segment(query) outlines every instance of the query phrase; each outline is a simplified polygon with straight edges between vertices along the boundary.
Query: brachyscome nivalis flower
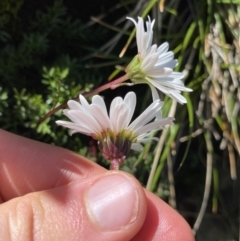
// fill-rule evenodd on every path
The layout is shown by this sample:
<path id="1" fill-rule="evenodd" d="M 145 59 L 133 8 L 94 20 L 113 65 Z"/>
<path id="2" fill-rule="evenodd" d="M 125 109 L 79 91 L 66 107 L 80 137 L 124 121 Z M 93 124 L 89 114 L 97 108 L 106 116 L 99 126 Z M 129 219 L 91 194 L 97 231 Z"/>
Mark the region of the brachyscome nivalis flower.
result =
<path id="1" fill-rule="evenodd" d="M 184 74 L 180 72 L 174 72 L 173 69 L 177 65 L 177 61 L 174 57 L 174 53 L 168 50 L 169 46 L 167 42 L 164 43 L 158 47 L 155 43 L 152 46 L 153 32 L 153 28 L 155 20 L 151 21 L 150 16 L 146 22 L 146 31 L 144 27 L 144 22 L 142 18 L 138 16 L 138 23 L 132 18 L 128 18 L 135 24 L 136 28 L 136 39 L 137 43 L 138 53 L 126 68 L 126 72 L 128 77 L 132 82 L 136 84 L 141 83 L 147 83 L 151 88 L 154 101 L 159 98 L 158 94 L 156 90 L 157 89 L 182 104 L 186 103 L 186 99 L 181 95 L 181 91 L 191 92 L 192 90 L 189 88 L 185 87 L 182 81 Z"/>
<path id="2" fill-rule="evenodd" d="M 142 114 L 131 123 L 130 124 L 136 105 L 136 96 L 134 92 L 129 92 L 124 98 L 118 97 L 114 98 L 111 104 L 109 114 L 108 113 L 105 103 L 102 97 L 98 95 L 93 96 L 91 105 L 82 95 L 79 96 L 80 100 L 80 103 L 73 100 L 68 100 L 68 105 L 70 109 L 63 110 L 63 113 L 73 122 L 65 121 L 56 121 L 57 124 L 71 129 L 71 134 L 79 132 L 80 133 L 91 136 L 98 141 L 99 148 L 105 159 L 111 161 L 111 169 L 118 169 L 118 166 L 123 163 L 130 150 L 131 149 L 141 151 L 143 146 L 139 143 L 145 143 L 151 141 L 155 137 L 149 137 L 149 133 L 155 130 L 159 130 L 163 128 L 167 125 L 171 125 L 173 121 L 172 117 L 163 118 L 150 122 L 154 119 L 161 109 L 163 104 L 159 99 L 154 101 Z"/>

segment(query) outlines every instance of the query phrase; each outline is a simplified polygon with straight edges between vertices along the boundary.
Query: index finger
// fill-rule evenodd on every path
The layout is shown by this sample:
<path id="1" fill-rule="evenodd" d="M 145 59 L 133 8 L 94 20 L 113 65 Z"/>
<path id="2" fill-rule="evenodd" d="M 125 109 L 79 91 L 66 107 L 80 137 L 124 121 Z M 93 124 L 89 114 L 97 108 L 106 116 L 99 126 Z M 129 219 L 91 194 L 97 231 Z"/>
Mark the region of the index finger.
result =
<path id="1" fill-rule="evenodd" d="M 79 180 L 86 177 L 106 170 L 93 162 L 85 158 L 65 149 L 35 141 L 1 130 L 0 131 L 0 195 L 4 202 L 5 201 L 15 197 L 23 195 L 30 192 L 53 188 L 59 186 L 66 184 L 75 180 Z"/>

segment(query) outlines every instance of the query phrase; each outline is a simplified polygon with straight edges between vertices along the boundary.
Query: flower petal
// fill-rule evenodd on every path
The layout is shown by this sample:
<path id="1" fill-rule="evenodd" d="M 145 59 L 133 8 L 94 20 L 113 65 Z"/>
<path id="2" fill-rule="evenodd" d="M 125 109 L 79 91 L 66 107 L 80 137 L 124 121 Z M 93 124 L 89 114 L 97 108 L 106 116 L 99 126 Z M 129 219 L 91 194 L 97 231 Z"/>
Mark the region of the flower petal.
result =
<path id="1" fill-rule="evenodd" d="M 166 126 L 167 125 L 171 125 L 173 122 L 174 118 L 170 117 L 163 119 L 155 121 L 156 122 L 152 122 L 135 130 L 134 133 L 135 134 L 140 135 L 148 132 L 154 130 L 159 130 Z"/>
<path id="2" fill-rule="evenodd" d="M 142 114 L 129 125 L 128 130 L 130 130 L 134 131 L 140 127 L 144 125 L 150 121 L 155 117 L 156 117 L 157 112 L 161 109 L 163 102 L 162 102 L 159 100 L 155 101 L 142 113 Z"/>
<path id="3" fill-rule="evenodd" d="M 160 61 L 159 62 L 160 58 L 155 65 L 154 67 L 157 68 L 170 68 L 172 69 L 176 67 L 178 63 L 179 62 L 175 59 L 170 60 L 169 62 L 164 62 Z"/>
<path id="4" fill-rule="evenodd" d="M 67 103 L 70 109 L 77 110 L 82 110 L 82 107 L 80 103 L 74 100 L 69 100 Z"/>
<path id="5" fill-rule="evenodd" d="M 102 97 L 98 95 L 94 95 L 96 96 L 93 96 L 92 100 L 92 104 L 97 104 L 95 105 L 101 106 L 101 107 L 106 113 L 107 114 L 108 114 L 107 110 L 106 105 Z"/>
<path id="6" fill-rule="evenodd" d="M 158 93 L 155 87 L 151 84 L 149 84 L 149 85 L 151 89 L 152 94 L 153 102 L 157 100 L 160 100 Z M 156 118 L 159 119 L 163 118 L 162 117 L 162 110 L 160 109 L 156 114 Z"/>
<path id="7" fill-rule="evenodd" d="M 158 63 L 163 63 L 163 64 L 168 62 L 172 60 L 174 57 L 174 56 L 173 52 L 169 51 L 169 52 L 164 53 L 160 55 L 159 54 L 159 59 Z"/>
<path id="8" fill-rule="evenodd" d="M 123 104 L 123 99 L 120 97 L 115 97 L 112 102 L 111 102 L 109 115 L 111 123 L 114 124 L 114 122 L 117 118 L 118 114 L 117 108 L 118 110 L 118 106 Z"/>
<path id="9" fill-rule="evenodd" d="M 111 122 L 113 127 L 113 131 L 116 133 L 120 132 L 121 130 L 126 129 L 128 124 L 127 123 L 127 118 L 126 118 L 128 114 L 128 110 L 125 105 L 123 102 L 122 104 L 117 106 L 115 110 L 115 120 L 113 115 Z"/>
<path id="10" fill-rule="evenodd" d="M 84 127 L 88 128 L 92 130 L 92 133 L 100 133 L 102 129 L 101 128 L 97 120 L 96 120 L 88 113 L 81 112 L 74 110 L 69 110 L 68 113 L 69 116 L 73 118 L 77 118 L 78 120 L 78 124 L 82 123 L 81 124 L 81 126 L 86 126 Z"/>
<path id="11" fill-rule="evenodd" d="M 138 138 L 137 141 L 141 143 L 148 143 L 154 140 L 155 141 L 159 141 L 159 138 L 155 137 L 151 137 L 147 138 Z M 147 133 L 148 135 L 150 134 L 148 133 Z"/>
<path id="12" fill-rule="evenodd" d="M 158 53 L 161 54 L 162 54 L 168 51 L 169 47 L 169 46 L 168 42 L 165 42 L 159 46 L 157 50 Z"/>
<path id="13" fill-rule="evenodd" d="M 79 97 L 82 107 L 87 111 L 89 107 L 89 104 L 83 95 L 79 95 Z"/>
<path id="14" fill-rule="evenodd" d="M 143 150 L 143 146 L 141 144 L 137 143 L 132 143 L 131 148 L 132 150 L 140 152 Z"/>
<path id="15" fill-rule="evenodd" d="M 104 111 L 101 106 L 95 104 L 91 104 L 89 109 L 90 109 L 91 112 L 94 117 L 95 121 L 96 119 L 98 123 L 102 130 L 105 130 L 109 128 L 110 130 L 112 127 L 112 125 L 108 116 L 106 112 L 105 113 L 105 109 Z"/>
<path id="16" fill-rule="evenodd" d="M 87 127 L 79 126 L 78 124 L 66 121 L 62 121 L 58 120 L 60 121 L 56 121 L 57 124 L 68 128 L 73 130 L 70 132 L 73 134 L 72 132 L 77 133 L 75 132 L 79 132 L 86 135 L 91 135 L 92 132 L 91 129 L 85 128 Z"/>
<path id="17" fill-rule="evenodd" d="M 192 90 L 188 88 L 183 85 L 182 81 L 180 82 L 181 81 L 176 81 L 176 82 L 172 80 L 166 81 L 151 79 L 153 80 L 149 79 L 149 83 L 150 81 L 156 88 L 160 89 L 164 88 L 164 87 L 168 89 L 169 93 L 172 91 L 177 91 L 175 90 L 182 91 L 191 92 Z M 162 91 L 164 92 L 163 89 Z"/>
<path id="18" fill-rule="evenodd" d="M 151 77 L 149 78 L 159 78 L 159 79 L 164 77 L 168 77 L 172 72 L 172 69 L 170 68 L 157 68 L 155 67 L 147 71 L 147 75 Z"/>
<path id="19" fill-rule="evenodd" d="M 74 116 L 69 115 L 69 113 L 67 113 L 71 110 L 65 109 L 63 110 L 63 114 L 67 117 L 72 121 L 79 124 L 80 122 L 81 124 L 81 120 L 80 120 Z M 81 112 L 80 110 L 79 112 Z"/>
<path id="20" fill-rule="evenodd" d="M 126 117 L 126 126 L 129 125 L 130 122 L 132 118 L 133 114 L 135 110 L 136 104 L 136 94 L 133 92 L 129 92 L 129 94 L 128 92 L 124 98 L 124 103 L 125 103 L 128 110 L 128 113 Z"/>

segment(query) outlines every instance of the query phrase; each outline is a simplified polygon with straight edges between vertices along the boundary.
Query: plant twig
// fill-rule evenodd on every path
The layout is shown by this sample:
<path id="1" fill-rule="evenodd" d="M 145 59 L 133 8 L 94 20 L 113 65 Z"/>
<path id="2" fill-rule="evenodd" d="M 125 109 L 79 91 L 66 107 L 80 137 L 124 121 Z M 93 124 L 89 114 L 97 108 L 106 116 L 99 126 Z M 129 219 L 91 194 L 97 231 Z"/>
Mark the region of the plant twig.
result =
<path id="1" fill-rule="evenodd" d="M 86 98 L 93 95 L 101 92 L 107 89 L 112 88 L 116 88 L 117 84 L 119 84 L 127 80 L 128 79 L 127 75 L 125 75 L 121 77 L 108 83 L 97 88 L 88 92 L 81 94 Z M 45 115 L 41 118 L 40 119 L 37 123 L 36 128 L 37 129 L 39 125 L 49 117 L 55 113 L 59 110 L 63 108 L 67 105 L 67 101 L 66 101 L 50 111 Z M 80 96 L 76 96 L 73 100 L 77 100 L 79 97 Z"/>

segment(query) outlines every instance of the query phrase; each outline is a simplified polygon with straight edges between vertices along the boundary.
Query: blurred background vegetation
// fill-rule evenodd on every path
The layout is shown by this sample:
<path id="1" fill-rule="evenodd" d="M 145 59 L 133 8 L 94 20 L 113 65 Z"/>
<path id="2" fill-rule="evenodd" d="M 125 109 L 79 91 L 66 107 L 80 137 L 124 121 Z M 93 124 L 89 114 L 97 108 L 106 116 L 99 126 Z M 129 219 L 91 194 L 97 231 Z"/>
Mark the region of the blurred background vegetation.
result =
<path id="1" fill-rule="evenodd" d="M 198 241 L 231 240 L 239 240 L 239 212 L 240 204 L 239 200 L 240 186 L 239 156 L 240 150 L 239 123 L 240 93 L 239 89 L 240 75 L 240 7 L 239 0 L 190 0 L 186 1 L 174 0 L 121 0 L 117 1 L 99 0 L 88 1 L 60 0 L 37 1 L 23 0 L 1 0 L 0 5 L 0 127 L 11 132 L 33 139 L 67 148 L 85 156 L 108 168 L 108 163 L 103 160 L 97 148 L 96 142 L 89 137 L 77 134 L 70 137 L 67 130 L 56 125 L 55 121 L 63 118 L 60 110 L 37 126 L 39 119 L 59 105 L 81 93 L 91 90 L 122 74 L 121 69 L 125 67 L 137 52 L 133 24 L 126 20 L 126 16 L 136 17 L 149 15 L 156 20 L 153 42 L 159 44 L 168 41 L 179 62 L 176 70 L 185 72 L 185 84 L 194 90 L 190 95 L 186 94 L 188 104 L 182 106 L 165 97 L 164 115 L 175 115 L 175 125 L 155 135 L 160 137 L 159 142 L 146 145 L 142 154 L 132 152 L 121 169 L 134 174 L 142 184 L 162 198 L 183 215 L 191 226 Z M 132 90 L 139 96 L 135 116 L 139 115 L 143 109 L 151 103 L 151 94 L 145 84 L 131 87 L 121 87 L 114 90 L 108 90 L 101 93 L 108 104 L 117 95 L 124 96 L 127 91 Z M 119 57 L 120 52 L 123 56 Z"/>

